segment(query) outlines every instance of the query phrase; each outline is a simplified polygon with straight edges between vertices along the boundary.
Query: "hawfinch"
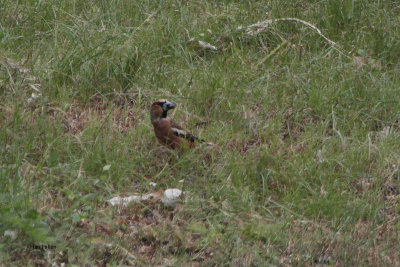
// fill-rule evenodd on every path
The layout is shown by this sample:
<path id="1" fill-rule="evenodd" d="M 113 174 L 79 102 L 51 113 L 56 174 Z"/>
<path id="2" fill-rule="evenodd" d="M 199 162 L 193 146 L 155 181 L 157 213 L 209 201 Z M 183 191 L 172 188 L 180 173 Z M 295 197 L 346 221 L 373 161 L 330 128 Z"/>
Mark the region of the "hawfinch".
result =
<path id="1" fill-rule="evenodd" d="M 171 118 L 167 117 L 168 111 L 175 108 L 175 104 L 172 103 L 165 99 L 161 99 L 152 103 L 150 110 L 151 123 L 153 124 L 155 134 L 160 143 L 169 147 L 173 149 L 178 149 L 182 148 L 185 144 L 189 147 L 193 147 L 195 141 L 204 142 L 204 140 L 198 138 L 190 134 L 185 132 L 182 127 L 175 123 Z"/>

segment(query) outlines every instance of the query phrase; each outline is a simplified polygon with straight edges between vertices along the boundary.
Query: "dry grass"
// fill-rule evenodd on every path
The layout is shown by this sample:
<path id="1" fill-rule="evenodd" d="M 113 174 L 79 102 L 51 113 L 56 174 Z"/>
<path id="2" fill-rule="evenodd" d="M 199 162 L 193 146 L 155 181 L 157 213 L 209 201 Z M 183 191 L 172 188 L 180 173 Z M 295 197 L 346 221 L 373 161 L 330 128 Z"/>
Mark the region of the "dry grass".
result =
<path id="1" fill-rule="evenodd" d="M 43 1 L 5 1 L 1 9 L 0 26 L 0 144 L 0 210 L 0 265 L 55 265 L 103 266 L 120 265 L 200 266 L 294 266 L 400 266 L 399 244 L 399 171 L 400 161 L 399 102 L 399 6 L 393 1 L 368 2 L 364 1 L 261 1 L 236 2 L 186 1 L 76 1 L 55 3 Z M 160 98 L 167 98 L 178 105 L 171 116 L 191 132 L 217 145 L 212 148 L 201 145 L 185 153 L 177 153 L 160 146 L 154 136 L 148 113 L 149 103 Z M 132 204 L 125 208 L 108 206 L 107 202 L 111 197 L 154 192 L 160 196 L 168 188 L 182 188 L 188 197 L 174 209 L 167 209 L 157 200 Z M 253 35 L 237 30 L 238 25 L 247 26 L 267 19 L 269 24 Z M 55 245 L 53 249 L 35 249 L 30 245 Z M 218 49 L 203 49 L 198 41 L 211 44 Z"/>

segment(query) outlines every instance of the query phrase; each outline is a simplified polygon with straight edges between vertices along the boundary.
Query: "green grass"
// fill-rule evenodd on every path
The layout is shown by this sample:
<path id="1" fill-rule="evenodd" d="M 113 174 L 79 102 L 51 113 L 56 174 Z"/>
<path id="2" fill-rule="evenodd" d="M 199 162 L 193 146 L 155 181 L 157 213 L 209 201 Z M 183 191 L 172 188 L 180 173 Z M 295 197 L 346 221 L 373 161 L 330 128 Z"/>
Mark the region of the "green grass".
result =
<path id="1" fill-rule="evenodd" d="M 2 265 L 46 265 L 66 263 L 73 265 L 212 265 L 255 266 L 276 265 L 395 266 L 400 264 L 399 225 L 400 107 L 400 6 L 397 1 L 304 0 L 266 1 L 95 1 L 19 1 L 5 0 L 0 5 L 0 260 Z M 165 97 L 178 105 L 172 116 L 187 129 L 204 139 L 217 144 L 213 149 L 201 146 L 181 154 L 161 148 L 154 136 L 148 113 L 150 102 Z M 114 197 L 183 187 L 188 199 L 173 210 L 166 209 L 158 202 L 132 204 L 125 208 L 110 207 L 106 201 Z M 263 33 L 252 36 L 236 29 L 261 20 L 294 17 L 310 22 L 338 45 L 336 50 L 313 30 L 297 22 L 278 22 Z M 188 41 L 192 37 L 218 46 L 217 52 L 204 51 Z M 57 246 L 48 250 L 32 249 L 31 244 Z M 108 171 L 102 170 L 105 165 L 112 165 Z M 155 189 L 150 186 L 150 182 L 158 183 Z"/>

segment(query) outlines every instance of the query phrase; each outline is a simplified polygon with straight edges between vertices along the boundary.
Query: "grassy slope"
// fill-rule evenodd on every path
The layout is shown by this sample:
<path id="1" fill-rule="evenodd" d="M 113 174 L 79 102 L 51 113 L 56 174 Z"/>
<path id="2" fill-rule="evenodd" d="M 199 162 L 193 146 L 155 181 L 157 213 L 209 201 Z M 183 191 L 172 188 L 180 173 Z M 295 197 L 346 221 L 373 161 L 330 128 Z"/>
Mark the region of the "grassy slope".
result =
<path id="1" fill-rule="evenodd" d="M 122 1 L 17 1 L 5 0 L 0 6 L 0 141 L 0 216 L 0 233 L 17 233 L 16 239 L 5 237 L 0 240 L 0 257 L 4 264 L 46 264 L 68 262 L 72 264 L 189 264 L 196 261 L 205 264 L 279 264 L 400 265 L 399 241 L 400 87 L 399 65 L 400 51 L 400 7 L 397 1 L 304 1 Z M 149 120 L 148 108 L 151 101 L 163 97 L 179 105 L 173 117 L 197 135 L 218 144 L 213 150 L 200 147 L 181 156 L 164 150 L 156 143 Z M 157 202 L 132 205 L 125 209 L 109 207 L 105 201 L 114 196 L 153 191 L 148 182 L 157 182 L 157 190 L 181 186 L 180 179 L 184 179 L 189 201 L 172 211 L 163 209 Z M 312 30 L 296 22 L 283 22 L 271 26 L 267 32 L 251 37 L 235 28 L 267 19 L 282 17 L 296 17 L 313 23 L 350 55 L 339 53 Z M 204 52 L 187 41 L 192 37 L 212 43 L 220 48 L 216 53 Z M 56 249 L 46 253 L 28 248 L 31 243 L 56 245 Z M 32 101 L 28 99 L 34 91 L 29 84 L 35 84 L 43 93 Z M 290 41 L 271 54 L 285 40 Z M 202 121 L 210 122 L 204 126 L 195 126 Z M 112 165 L 109 171 L 102 170 L 105 165 Z"/>

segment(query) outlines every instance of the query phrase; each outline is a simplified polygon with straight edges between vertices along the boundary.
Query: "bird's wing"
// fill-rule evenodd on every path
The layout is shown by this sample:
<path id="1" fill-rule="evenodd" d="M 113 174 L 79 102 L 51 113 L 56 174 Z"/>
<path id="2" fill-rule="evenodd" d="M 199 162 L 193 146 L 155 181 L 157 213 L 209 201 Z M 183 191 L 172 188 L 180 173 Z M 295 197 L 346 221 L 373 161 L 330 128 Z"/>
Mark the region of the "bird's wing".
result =
<path id="1" fill-rule="evenodd" d="M 194 136 L 191 134 L 184 131 L 182 127 L 173 121 L 171 119 L 171 129 L 172 131 L 176 136 L 184 138 L 190 141 L 190 142 L 201 141 L 199 142 L 204 142 L 204 140 Z"/>

